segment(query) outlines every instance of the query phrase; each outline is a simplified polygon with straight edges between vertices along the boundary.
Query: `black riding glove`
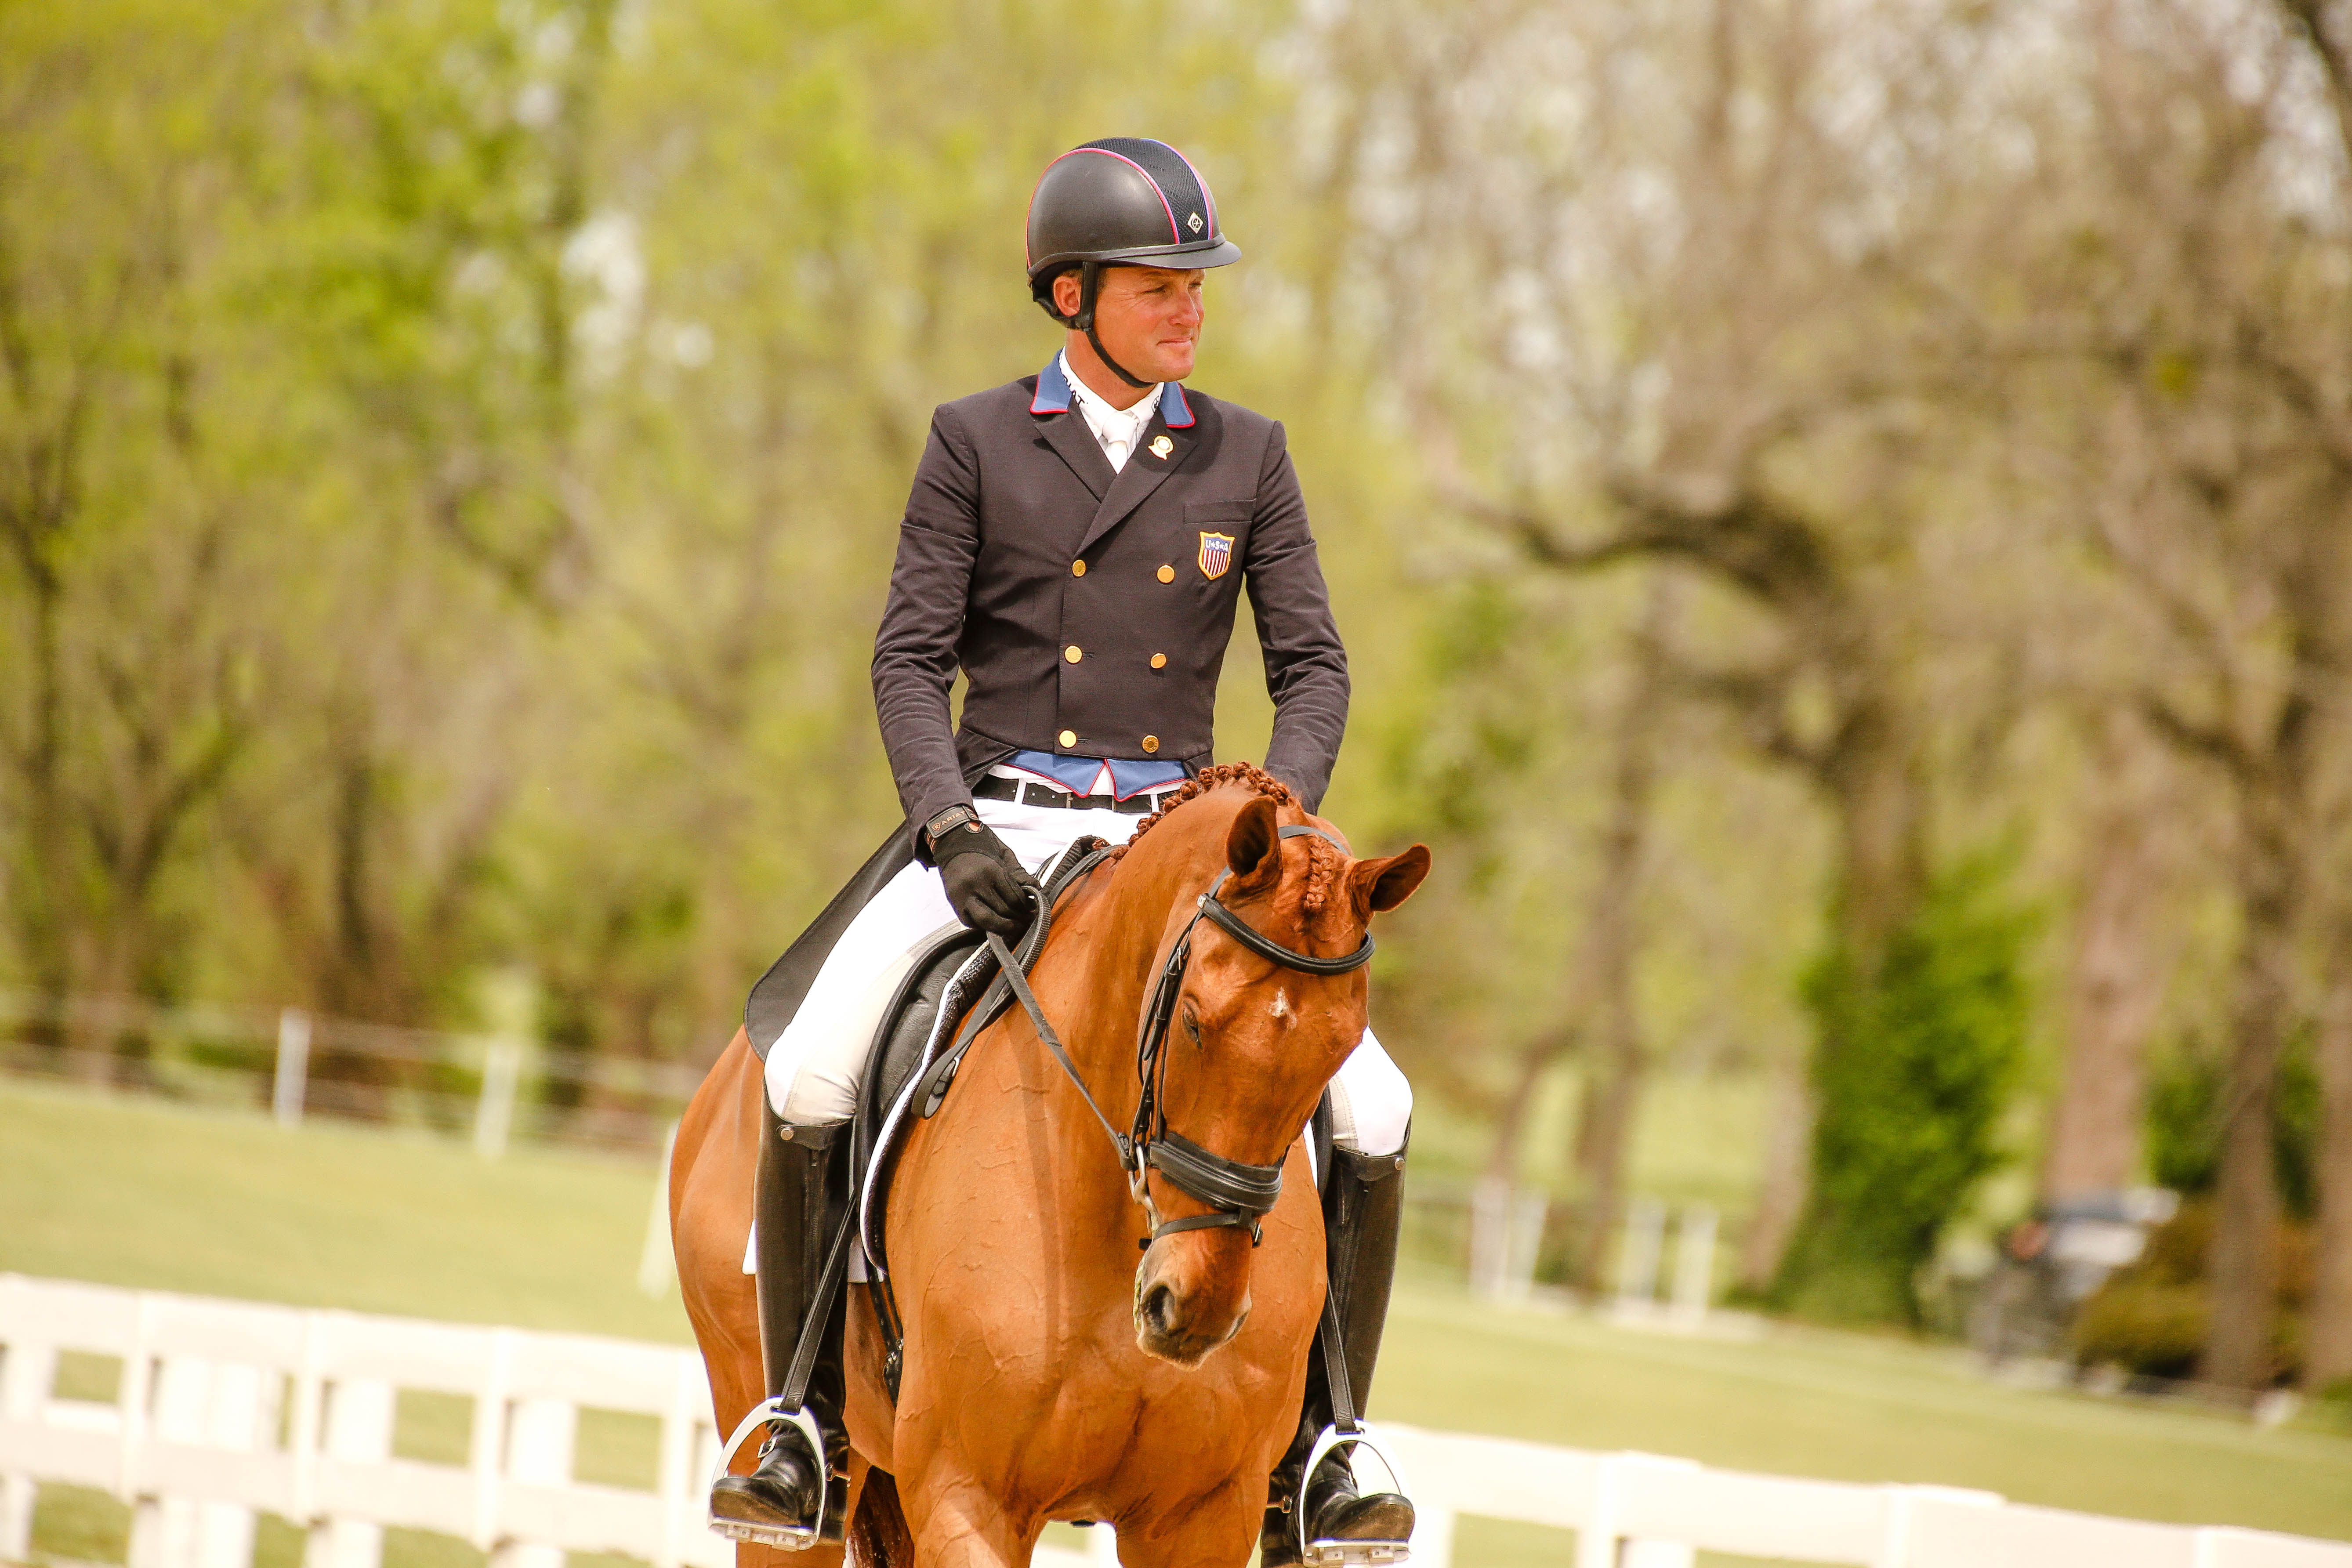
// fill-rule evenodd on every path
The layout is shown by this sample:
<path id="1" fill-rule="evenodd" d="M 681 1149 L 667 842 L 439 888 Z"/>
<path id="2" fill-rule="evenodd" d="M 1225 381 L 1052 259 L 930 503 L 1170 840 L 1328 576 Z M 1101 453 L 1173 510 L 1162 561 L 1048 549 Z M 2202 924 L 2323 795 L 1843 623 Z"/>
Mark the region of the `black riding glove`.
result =
<path id="1" fill-rule="evenodd" d="M 930 841 L 932 859 L 940 870 L 950 908 L 967 926 L 1011 939 L 1024 933 L 1033 922 L 1034 905 L 1027 892 L 1038 885 L 1008 847 L 989 827 L 975 819 L 952 826 Z"/>

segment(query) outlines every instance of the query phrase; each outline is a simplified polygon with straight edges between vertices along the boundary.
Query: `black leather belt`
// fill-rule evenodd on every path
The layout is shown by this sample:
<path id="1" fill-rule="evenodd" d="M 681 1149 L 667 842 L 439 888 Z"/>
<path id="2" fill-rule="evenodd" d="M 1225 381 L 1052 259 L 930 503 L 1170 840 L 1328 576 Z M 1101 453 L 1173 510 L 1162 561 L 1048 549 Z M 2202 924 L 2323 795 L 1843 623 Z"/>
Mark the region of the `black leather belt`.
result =
<path id="1" fill-rule="evenodd" d="M 1139 794 L 1120 801 L 1108 793 L 1084 795 L 1042 784 L 992 774 L 984 776 L 971 788 L 974 797 L 1002 800 L 1035 807 L 1114 811 L 1123 815 L 1143 815 L 1156 809 L 1163 796 L 1180 786 L 1171 785 L 1166 790 Z"/>

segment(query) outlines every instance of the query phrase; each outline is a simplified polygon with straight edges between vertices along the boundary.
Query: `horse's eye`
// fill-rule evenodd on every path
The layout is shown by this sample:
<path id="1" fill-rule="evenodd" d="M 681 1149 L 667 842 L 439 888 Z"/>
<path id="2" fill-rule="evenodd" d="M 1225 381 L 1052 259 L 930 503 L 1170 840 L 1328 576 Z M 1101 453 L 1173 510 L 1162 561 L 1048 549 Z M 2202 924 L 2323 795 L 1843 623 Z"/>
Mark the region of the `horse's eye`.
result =
<path id="1" fill-rule="evenodd" d="M 1197 1016 L 1188 1002 L 1181 1014 L 1184 1028 L 1196 1047 L 1200 1044 L 1202 1037 Z"/>

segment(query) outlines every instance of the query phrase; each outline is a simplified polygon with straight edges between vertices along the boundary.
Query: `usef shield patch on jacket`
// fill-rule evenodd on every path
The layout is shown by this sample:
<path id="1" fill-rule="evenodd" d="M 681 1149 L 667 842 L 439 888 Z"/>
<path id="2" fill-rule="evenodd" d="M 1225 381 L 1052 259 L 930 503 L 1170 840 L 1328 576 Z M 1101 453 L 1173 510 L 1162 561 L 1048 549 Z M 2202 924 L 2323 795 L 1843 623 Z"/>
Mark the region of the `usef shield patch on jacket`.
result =
<path id="1" fill-rule="evenodd" d="M 1198 563 L 1205 578 L 1215 581 L 1230 568 L 1234 535 L 1202 531 L 1199 535 L 1200 541 Z"/>

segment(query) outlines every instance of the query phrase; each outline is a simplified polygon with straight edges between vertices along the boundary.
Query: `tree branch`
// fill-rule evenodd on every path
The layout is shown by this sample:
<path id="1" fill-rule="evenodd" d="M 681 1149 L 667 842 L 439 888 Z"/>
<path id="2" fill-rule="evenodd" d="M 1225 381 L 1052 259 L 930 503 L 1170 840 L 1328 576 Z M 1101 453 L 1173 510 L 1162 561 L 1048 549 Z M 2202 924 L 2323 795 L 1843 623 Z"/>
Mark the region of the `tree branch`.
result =
<path id="1" fill-rule="evenodd" d="M 2150 726 L 2180 750 L 2219 763 L 2235 777 L 2247 777 L 2252 773 L 2252 761 L 2241 740 L 2221 725 L 2190 720 L 2160 693 L 2144 689 L 2137 693 L 2137 707 Z"/>
<path id="2" fill-rule="evenodd" d="M 1607 493 L 1625 520 L 1620 531 L 1589 542 L 1562 539 L 1548 518 L 1523 507 L 1502 505 L 1457 489 L 1451 498 L 1455 507 L 1507 533 L 1535 563 L 1564 571 L 1586 573 L 1643 555 L 1682 557 L 1716 573 L 1768 605 L 1790 613 L 1804 613 L 1843 595 L 1836 570 L 1814 524 L 1751 485 L 1735 485 L 1704 478 L 1660 480 L 1622 476 L 1608 481 Z"/>

